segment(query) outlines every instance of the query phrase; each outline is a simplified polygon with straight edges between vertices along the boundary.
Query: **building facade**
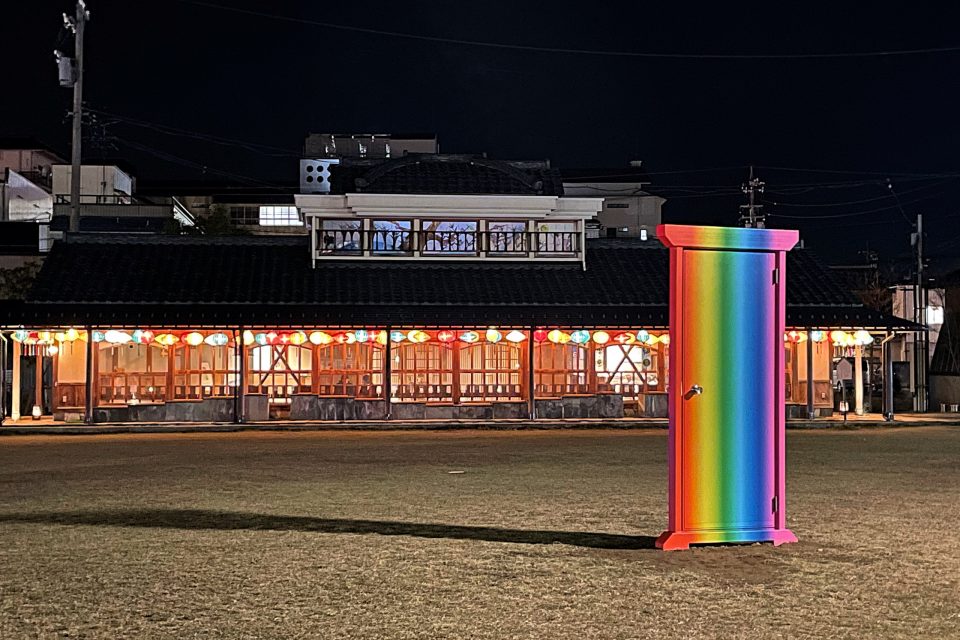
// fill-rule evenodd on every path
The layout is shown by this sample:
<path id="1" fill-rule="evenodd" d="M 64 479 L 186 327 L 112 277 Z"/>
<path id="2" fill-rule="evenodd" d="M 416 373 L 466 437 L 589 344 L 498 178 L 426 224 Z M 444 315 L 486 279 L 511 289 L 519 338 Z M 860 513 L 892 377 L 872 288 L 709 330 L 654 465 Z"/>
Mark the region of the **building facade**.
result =
<path id="1" fill-rule="evenodd" d="M 13 341 L 12 394 L 6 414 L 16 419 L 35 414 L 60 420 L 108 422 L 318 420 L 483 420 L 665 416 L 669 383 L 668 258 L 664 247 L 637 239 L 586 239 L 586 224 L 602 210 L 602 199 L 566 196 L 559 173 L 544 163 L 509 163 L 468 156 L 406 156 L 373 163 L 346 161 L 333 167 L 330 193 L 297 195 L 296 202 L 310 235 L 286 237 L 138 237 L 74 236 L 55 245 L 26 301 L 4 306 L 3 339 Z M 859 351 L 901 327 L 897 320 L 858 305 L 809 251 L 790 252 L 787 265 L 787 333 L 784 337 L 788 407 L 825 413 L 834 407 L 832 360 L 839 350 Z"/>

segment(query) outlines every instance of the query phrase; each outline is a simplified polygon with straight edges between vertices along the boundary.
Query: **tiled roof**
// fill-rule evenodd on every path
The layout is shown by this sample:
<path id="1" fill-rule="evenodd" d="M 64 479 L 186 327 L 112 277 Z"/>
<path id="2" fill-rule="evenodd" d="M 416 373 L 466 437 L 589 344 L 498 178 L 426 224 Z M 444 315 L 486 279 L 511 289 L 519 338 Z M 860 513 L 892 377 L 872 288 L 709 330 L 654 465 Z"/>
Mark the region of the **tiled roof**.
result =
<path id="1" fill-rule="evenodd" d="M 442 322 L 504 325 L 510 322 L 598 325 L 609 324 L 665 326 L 667 322 L 668 252 L 653 243 L 608 240 L 588 241 L 586 271 L 579 263 L 509 262 L 328 261 L 311 268 L 305 238 L 231 238 L 185 237 L 128 238 L 120 243 L 100 238 L 77 237 L 54 246 L 28 298 L 27 310 L 54 312 L 69 309 L 90 321 L 119 321 L 119 314 L 150 313 L 153 319 L 165 314 L 179 322 L 199 317 L 227 322 L 352 322 L 411 323 Z M 829 271 L 808 250 L 795 250 L 787 255 L 788 324 L 795 326 L 890 326 L 891 318 L 866 309 L 837 285 Z"/>
<path id="2" fill-rule="evenodd" d="M 360 193 L 459 194 L 564 195 L 560 172 L 541 162 L 511 162 L 492 160 L 478 156 L 427 154 L 412 154 L 394 159 L 346 159 L 340 164 L 331 166 L 331 194 Z"/>

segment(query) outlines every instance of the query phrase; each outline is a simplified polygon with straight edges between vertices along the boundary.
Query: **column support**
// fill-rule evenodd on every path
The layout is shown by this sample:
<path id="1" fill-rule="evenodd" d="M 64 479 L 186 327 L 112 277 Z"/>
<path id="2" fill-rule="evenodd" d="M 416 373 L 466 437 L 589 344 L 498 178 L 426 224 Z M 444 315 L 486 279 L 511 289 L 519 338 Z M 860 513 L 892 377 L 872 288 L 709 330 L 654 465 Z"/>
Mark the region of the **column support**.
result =
<path id="1" fill-rule="evenodd" d="M 386 343 L 384 346 L 383 369 L 383 382 L 382 386 L 385 405 L 385 415 L 387 420 L 391 420 L 392 380 L 392 327 L 388 325 L 385 327 L 386 337 Z"/>
<path id="2" fill-rule="evenodd" d="M 235 421 L 242 424 L 245 420 L 246 370 L 246 350 L 247 346 L 244 344 L 243 335 L 245 329 L 242 325 L 239 329 L 240 335 L 240 340 L 238 344 L 238 355 L 239 361 L 236 368 L 238 373 L 237 388 L 237 405 L 238 409 L 235 415 Z"/>
<path id="3" fill-rule="evenodd" d="M 862 346 L 858 343 L 854 348 L 854 352 L 855 356 L 854 361 L 854 381 L 855 411 L 856 415 L 864 416 L 864 405 L 862 359 Z"/>
<path id="4" fill-rule="evenodd" d="M 17 341 L 13 341 L 13 352 L 12 373 L 13 377 L 12 381 L 11 412 L 11 419 L 15 421 L 19 420 L 21 416 L 21 402 L 20 398 L 21 386 L 21 343 Z"/>
<path id="5" fill-rule="evenodd" d="M 93 334 L 93 327 L 87 326 L 85 329 L 87 337 L 86 346 L 85 379 L 85 388 L 84 421 L 88 424 L 93 424 L 94 420 L 94 388 L 95 384 L 94 375 L 94 354 L 95 354 Z"/>
<path id="6" fill-rule="evenodd" d="M 814 403 L 815 399 L 814 392 L 814 371 L 813 360 L 814 354 L 812 334 L 814 329 L 807 328 L 806 355 L 806 376 L 807 380 L 806 397 L 806 408 L 807 418 L 811 420 L 815 418 L 815 412 Z"/>
<path id="7" fill-rule="evenodd" d="M 536 406 L 535 402 L 536 398 L 535 383 L 535 343 L 534 336 L 535 328 L 531 326 L 528 332 L 528 368 L 527 372 L 528 392 L 528 407 L 529 419 L 536 420 Z"/>

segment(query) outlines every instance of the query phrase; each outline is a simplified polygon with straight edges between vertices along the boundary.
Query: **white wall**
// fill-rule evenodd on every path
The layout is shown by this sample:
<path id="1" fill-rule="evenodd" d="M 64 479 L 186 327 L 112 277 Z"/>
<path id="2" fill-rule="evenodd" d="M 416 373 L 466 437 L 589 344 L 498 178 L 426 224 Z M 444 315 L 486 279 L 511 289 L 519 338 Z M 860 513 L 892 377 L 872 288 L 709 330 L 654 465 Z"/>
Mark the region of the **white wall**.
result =
<path id="1" fill-rule="evenodd" d="M 133 177 L 113 165 L 82 165 L 81 170 L 81 202 L 97 202 L 98 197 L 122 195 L 131 196 L 133 192 Z M 53 196 L 69 196 L 71 189 L 72 166 L 64 164 L 53 165 Z"/>
<path id="2" fill-rule="evenodd" d="M 53 198 L 48 192 L 13 170 L 8 170 L 7 175 L 7 180 L 2 190 L 3 202 L 2 207 L 3 219 L 11 221 L 37 221 L 46 222 L 51 219 L 53 210 Z"/>

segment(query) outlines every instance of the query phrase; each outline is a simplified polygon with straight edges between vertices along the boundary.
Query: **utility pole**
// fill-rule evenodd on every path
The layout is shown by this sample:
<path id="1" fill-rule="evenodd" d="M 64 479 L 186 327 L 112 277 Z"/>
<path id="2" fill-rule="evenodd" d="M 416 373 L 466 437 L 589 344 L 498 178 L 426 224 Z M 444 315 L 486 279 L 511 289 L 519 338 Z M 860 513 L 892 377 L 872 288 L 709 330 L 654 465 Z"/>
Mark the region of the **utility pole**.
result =
<path id="1" fill-rule="evenodd" d="M 749 181 L 741 186 L 742 192 L 748 196 L 748 204 L 740 206 L 740 222 L 741 226 L 749 228 L 765 228 L 765 221 L 763 215 L 759 212 L 764 206 L 756 204 L 756 193 L 764 193 L 765 183 L 758 178 L 754 176 L 754 168 L 751 164 Z"/>
<path id="2" fill-rule="evenodd" d="M 60 85 L 73 88 L 73 103 L 72 150 L 69 231 L 74 232 L 79 231 L 80 215 L 81 155 L 82 131 L 83 53 L 85 25 L 91 16 L 83 0 L 77 0 L 75 17 L 71 18 L 64 12 L 63 17 L 65 26 L 74 33 L 75 52 L 73 61 L 62 56 L 59 52 L 55 52 L 60 70 Z"/>
<path id="3" fill-rule="evenodd" d="M 922 330 L 916 332 L 914 343 L 915 402 L 915 409 L 919 412 L 924 412 L 928 410 L 927 386 L 928 348 L 926 331 Z M 922 325 L 926 325 L 926 289 L 924 280 L 923 231 L 922 214 L 917 213 L 916 232 L 913 237 L 916 256 L 916 280 L 914 294 L 914 307 L 915 323 Z"/>

